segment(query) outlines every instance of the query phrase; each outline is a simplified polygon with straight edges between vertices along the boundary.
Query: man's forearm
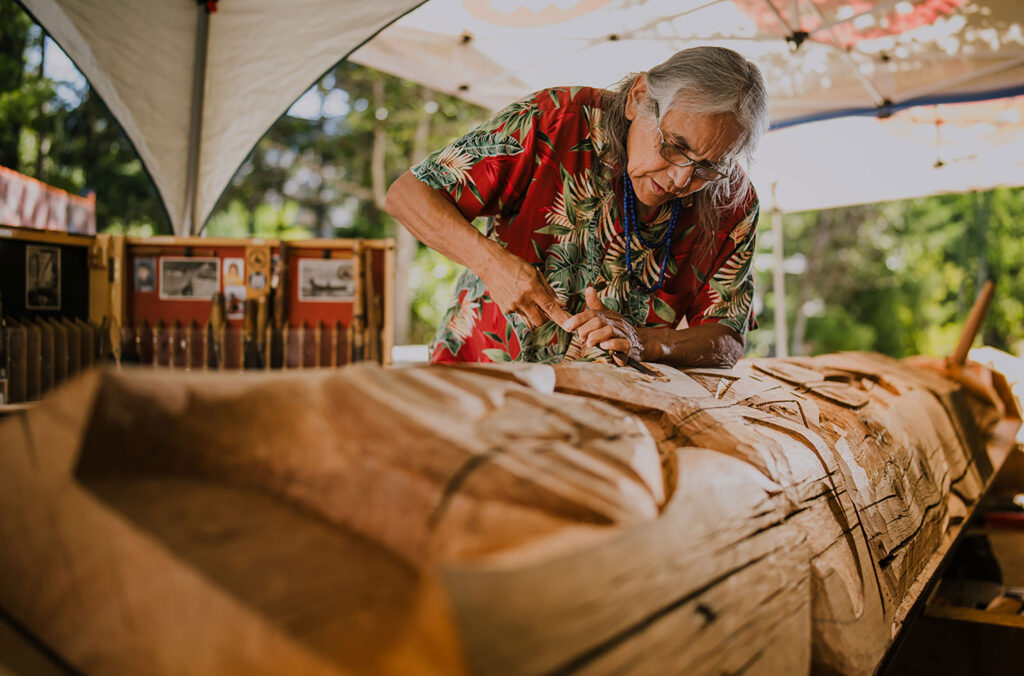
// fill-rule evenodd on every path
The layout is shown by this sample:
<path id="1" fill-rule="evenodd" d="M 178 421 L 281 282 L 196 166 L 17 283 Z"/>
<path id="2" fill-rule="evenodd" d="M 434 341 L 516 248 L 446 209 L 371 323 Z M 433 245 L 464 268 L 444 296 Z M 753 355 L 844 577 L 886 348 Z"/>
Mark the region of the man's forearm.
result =
<path id="1" fill-rule="evenodd" d="M 637 330 L 643 346 L 643 360 L 664 363 L 678 367 L 702 366 L 707 367 L 730 368 L 743 356 L 745 345 L 744 338 L 735 331 L 718 323 L 711 323 L 680 330 L 669 328 L 643 328 Z"/>
<path id="2" fill-rule="evenodd" d="M 506 250 L 501 244 L 482 235 L 445 196 L 417 180 L 410 172 L 405 172 L 389 189 L 385 204 L 385 209 L 423 243 L 455 261 L 471 269 L 485 285 L 491 298 L 503 313 L 518 312 L 533 326 L 539 326 L 550 319 L 560 324 L 570 318 L 554 292 L 538 270 L 519 256 Z"/>
<path id="3" fill-rule="evenodd" d="M 441 253 L 452 260 L 473 270 L 479 274 L 504 253 L 500 245 L 488 239 L 467 221 L 453 204 L 439 193 L 415 178 L 410 172 L 406 172 L 392 185 L 387 194 L 385 205 L 386 210 L 418 239 L 429 247 Z"/>

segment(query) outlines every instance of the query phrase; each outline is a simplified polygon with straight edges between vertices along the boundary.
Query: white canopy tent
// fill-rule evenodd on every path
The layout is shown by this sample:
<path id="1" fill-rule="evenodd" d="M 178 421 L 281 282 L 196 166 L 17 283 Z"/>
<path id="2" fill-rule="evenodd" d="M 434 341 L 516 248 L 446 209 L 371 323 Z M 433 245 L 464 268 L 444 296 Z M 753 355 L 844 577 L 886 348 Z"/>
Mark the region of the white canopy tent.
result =
<path id="1" fill-rule="evenodd" d="M 238 167 L 265 132 L 311 84 L 363 42 L 417 4 L 414 0 L 291 0 L 226 0 L 208 3 L 191 0 L 20 0 L 25 8 L 73 60 L 121 124 L 155 182 L 177 235 L 196 232 L 209 216 Z M 207 4 L 216 10 L 208 15 Z"/>
<path id="2" fill-rule="evenodd" d="M 999 145 L 972 148 L 973 163 L 946 161 L 946 167 L 964 166 L 963 177 L 950 170 L 940 179 L 918 176 L 945 152 L 933 142 L 910 141 L 936 129 L 927 112 L 898 113 L 886 122 L 864 117 L 838 122 L 839 116 L 897 112 L 915 106 L 1003 98 L 1024 93 L 1024 17 L 1017 0 L 432 0 L 420 6 L 419 0 L 292 0 L 226 0 L 199 4 L 190 0 L 20 0 L 87 76 L 121 123 L 155 181 L 177 234 L 193 233 L 206 220 L 237 167 L 270 125 L 325 71 L 377 33 L 352 59 L 493 108 L 536 89 L 555 84 L 607 85 L 624 74 L 651 66 L 678 49 L 703 43 L 733 47 L 762 66 L 772 92 L 773 122 L 785 128 L 769 135 L 754 176 L 765 199 L 772 183 L 781 209 L 795 210 L 956 189 L 1024 183 L 1020 161 L 977 159 L 1012 142 L 1020 159 L 1021 118 L 1000 117 Z M 843 166 L 860 168 L 849 179 L 835 170 Z"/>
<path id="3" fill-rule="evenodd" d="M 431 0 L 401 19 L 355 53 L 352 59 L 494 109 L 527 93 L 555 84 L 604 86 L 628 72 L 643 70 L 690 46 L 712 44 L 735 49 L 757 63 L 764 71 L 772 96 L 772 120 L 784 124 L 962 96 L 976 98 L 1011 89 L 1024 89 L 1024 13 L 1018 0 L 684 0 Z"/>
<path id="4" fill-rule="evenodd" d="M 899 111 L 885 119 L 867 116 L 842 117 L 782 128 L 768 134 L 762 142 L 751 176 L 765 209 L 793 212 L 938 194 L 1024 185 L 1024 96 L 985 101 L 919 106 Z"/>
<path id="5" fill-rule="evenodd" d="M 1024 183 L 1024 98 L 1013 97 L 1024 92 L 1024 7 L 1016 0 L 923 0 L 916 2 L 845 0 L 668 0 L 512 1 L 432 0 L 397 22 L 352 55 L 351 59 L 492 108 L 549 85 L 608 85 L 626 73 L 643 70 L 688 46 L 712 44 L 733 48 L 759 64 L 771 91 L 773 132 L 763 141 L 752 176 L 765 206 L 794 211 Z M 999 105 L 969 103 L 1001 98 Z"/>

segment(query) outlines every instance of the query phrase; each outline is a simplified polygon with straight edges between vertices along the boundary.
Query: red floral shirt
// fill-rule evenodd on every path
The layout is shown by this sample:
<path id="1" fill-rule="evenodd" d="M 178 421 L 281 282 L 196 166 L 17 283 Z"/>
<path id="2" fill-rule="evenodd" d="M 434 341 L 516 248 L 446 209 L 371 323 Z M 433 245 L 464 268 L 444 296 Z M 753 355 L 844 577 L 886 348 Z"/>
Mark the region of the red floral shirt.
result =
<path id="1" fill-rule="evenodd" d="M 593 284 L 603 302 L 639 327 L 678 326 L 685 317 L 688 327 L 717 321 L 741 333 L 756 326 L 752 315 L 754 234 L 759 201 L 751 188 L 741 207 L 723 217 L 713 233 L 703 233 L 694 208 L 683 208 L 670 247 L 663 287 L 650 295 L 627 274 L 622 216 L 622 181 L 599 157 L 603 141 L 600 90 L 577 87 L 547 89 L 506 107 L 482 125 L 432 155 L 411 170 L 418 179 L 447 196 L 468 220 L 492 215 L 486 234 L 541 271 L 570 315 L 585 310 L 584 289 Z M 431 362 L 591 359 L 601 355 L 600 350 L 583 348 L 579 340 L 550 321 L 532 330 L 518 313 L 502 314 L 475 273 L 467 269 L 458 280 L 454 299 L 431 345 Z M 648 249 L 635 236 L 630 244 L 633 273 L 649 288 L 656 285 L 665 248 Z M 642 227 L 647 241 L 659 242 L 671 217 L 671 203 L 666 203 Z"/>

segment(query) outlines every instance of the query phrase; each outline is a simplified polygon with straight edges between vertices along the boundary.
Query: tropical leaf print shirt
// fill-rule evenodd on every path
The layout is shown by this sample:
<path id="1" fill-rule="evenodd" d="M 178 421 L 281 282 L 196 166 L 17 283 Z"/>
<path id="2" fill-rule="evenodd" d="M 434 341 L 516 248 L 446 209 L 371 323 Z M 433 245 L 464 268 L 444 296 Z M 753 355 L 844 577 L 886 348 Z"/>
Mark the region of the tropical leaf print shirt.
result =
<path id="1" fill-rule="evenodd" d="M 754 234 L 758 205 L 753 189 L 736 212 L 725 215 L 715 232 L 702 234 L 693 208 L 682 209 L 671 247 L 662 288 L 650 295 L 627 274 L 622 216 L 622 181 L 599 157 L 602 146 L 601 90 L 577 87 L 547 89 L 506 107 L 476 129 L 430 156 L 411 170 L 420 181 L 446 195 L 469 221 L 481 216 L 493 216 L 485 234 L 540 270 L 570 315 L 585 310 L 584 290 L 593 284 L 604 303 L 638 327 L 676 326 L 685 317 L 689 326 L 718 321 L 742 334 L 755 326 L 752 314 Z M 431 362 L 524 360 L 546 362 L 599 357 L 601 350 L 583 348 L 578 337 L 564 331 L 551 320 L 533 330 L 518 313 L 502 313 L 475 272 L 467 269 L 458 280 L 453 301 L 431 345 Z M 649 249 L 634 237 L 631 243 L 632 272 L 649 288 L 656 284 L 665 249 Z M 672 214 L 669 201 L 641 225 L 647 241 L 660 241 Z"/>

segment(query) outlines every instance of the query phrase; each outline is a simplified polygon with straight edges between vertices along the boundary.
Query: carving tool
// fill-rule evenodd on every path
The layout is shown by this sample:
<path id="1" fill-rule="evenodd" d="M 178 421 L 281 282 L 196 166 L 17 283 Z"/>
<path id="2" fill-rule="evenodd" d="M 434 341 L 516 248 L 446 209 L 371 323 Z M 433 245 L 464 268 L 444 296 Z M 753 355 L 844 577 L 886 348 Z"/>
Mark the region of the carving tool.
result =
<path id="1" fill-rule="evenodd" d="M 614 351 L 607 351 L 609 355 L 617 365 L 622 364 L 623 366 L 632 368 L 646 375 L 658 378 L 664 377 L 661 373 L 649 367 L 639 360 L 630 356 L 625 353 Z"/>

